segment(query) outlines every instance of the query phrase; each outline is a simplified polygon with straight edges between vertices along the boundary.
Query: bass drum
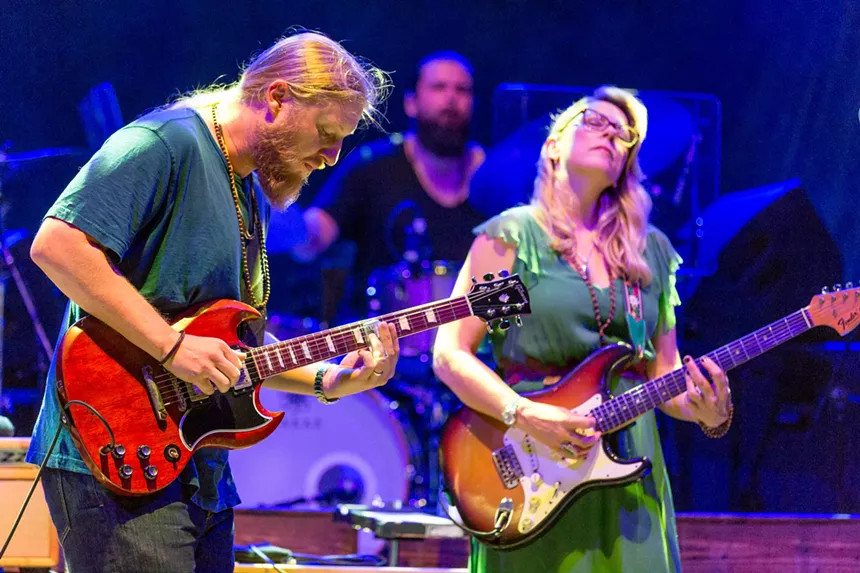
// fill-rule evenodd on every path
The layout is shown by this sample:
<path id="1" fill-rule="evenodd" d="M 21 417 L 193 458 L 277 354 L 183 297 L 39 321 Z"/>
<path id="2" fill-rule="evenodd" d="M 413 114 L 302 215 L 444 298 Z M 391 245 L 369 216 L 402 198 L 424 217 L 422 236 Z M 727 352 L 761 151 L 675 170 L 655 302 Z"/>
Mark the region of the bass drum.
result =
<path id="1" fill-rule="evenodd" d="M 397 405 L 373 390 L 342 398 L 337 404 L 324 405 L 311 396 L 292 394 L 262 388 L 260 398 L 264 406 L 270 410 L 287 412 L 284 419 L 271 436 L 249 448 L 230 452 L 230 465 L 244 508 L 287 508 L 299 505 L 333 506 L 339 503 L 371 504 L 408 501 L 410 486 L 416 473 L 412 461 L 416 456 L 417 441 L 405 423 L 398 418 Z"/>

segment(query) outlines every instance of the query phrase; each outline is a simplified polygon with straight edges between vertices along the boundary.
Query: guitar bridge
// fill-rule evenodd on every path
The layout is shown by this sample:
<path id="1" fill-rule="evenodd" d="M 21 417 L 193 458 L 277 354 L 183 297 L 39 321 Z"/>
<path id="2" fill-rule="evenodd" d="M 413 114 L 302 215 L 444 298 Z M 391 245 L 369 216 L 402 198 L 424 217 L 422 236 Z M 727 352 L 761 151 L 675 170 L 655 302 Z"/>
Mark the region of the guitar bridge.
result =
<path id="1" fill-rule="evenodd" d="M 517 487 L 519 483 L 519 479 L 524 475 L 515 451 L 511 445 L 507 445 L 492 452 L 493 461 L 497 472 L 506 489 L 512 489 Z"/>

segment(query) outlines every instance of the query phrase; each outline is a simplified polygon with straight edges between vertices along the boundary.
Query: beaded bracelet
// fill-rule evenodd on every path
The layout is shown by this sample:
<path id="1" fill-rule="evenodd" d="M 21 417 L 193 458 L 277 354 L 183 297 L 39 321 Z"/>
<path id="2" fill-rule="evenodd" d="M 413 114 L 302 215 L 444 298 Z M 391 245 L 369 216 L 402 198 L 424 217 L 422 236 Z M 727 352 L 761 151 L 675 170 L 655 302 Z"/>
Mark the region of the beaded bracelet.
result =
<path id="1" fill-rule="evenodd" d="M 331 367 L 329 365 L 320 367 L 316 373 L 314 381 L 314 394 L 319 402 L 328 405 L 336 402 L 341 398 L 335 398 L 331 399 L 326 397 L 322 386 L 323 378 L 325 374 Z"/>
<path id="2" fill-rule="evenodd" d="M 728 431 L 732 423 L 734 409 L 733 404 L 729 404 L 729 414 L 727 420 L 722 423 L 718 426 L 712 428 L 707 426 L 700 421 L 698 423 L 704 434 L 710 438 L 722 438 Z"/>
<path id="3" fill-rule="evenodd" d="M 179 337 L 170 350 L 159 362 L 159 365 L 164 365 L 175 355 L 184 339 L 186 333 L 184 329 L 179 331 L 180 336 Z"/>

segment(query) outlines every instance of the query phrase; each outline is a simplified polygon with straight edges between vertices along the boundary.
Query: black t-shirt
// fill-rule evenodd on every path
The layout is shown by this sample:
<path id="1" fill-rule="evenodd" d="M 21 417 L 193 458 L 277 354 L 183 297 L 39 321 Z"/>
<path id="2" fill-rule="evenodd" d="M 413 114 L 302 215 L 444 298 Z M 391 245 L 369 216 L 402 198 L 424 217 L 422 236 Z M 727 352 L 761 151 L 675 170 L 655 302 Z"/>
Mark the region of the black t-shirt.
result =
<path id="1" fill-rule="evenodd" d="M 406 251 L 414 251 L 419 260 L 445 260 L 462 263 L 473 240 L 472 229 L 487 218 L 467 201 L 453 208 L 444 207 L 435 202 L 422 187 L 404 151 L 401 137 L 395 136 L 387 140 L 377 141 L 357 148 L 344 159 L 342 164 L 327 181 L 313 204 L 329 213 L 338 224 L 341 238 L 354 241 L 358 248 L 354 267 L 356 281 L 361 285 L 373 270 L 403 261 Z"/>

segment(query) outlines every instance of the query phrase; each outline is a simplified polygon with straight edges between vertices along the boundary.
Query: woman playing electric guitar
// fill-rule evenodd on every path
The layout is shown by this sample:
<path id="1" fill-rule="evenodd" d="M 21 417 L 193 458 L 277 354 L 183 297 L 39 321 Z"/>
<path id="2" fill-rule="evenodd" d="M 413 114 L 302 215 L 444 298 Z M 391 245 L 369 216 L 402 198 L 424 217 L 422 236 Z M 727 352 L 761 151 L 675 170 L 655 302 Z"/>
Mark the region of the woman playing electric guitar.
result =
<path id="1" fill-rule="evenodd" d="M 642 176 L 637 157 L 647 129 L 647 111 L 632 93 L 616 88 L 600 88 L 591 96 L 578 101 L 556 117 L 541 150 L 532 204 L 511 209 L 476 228 L 477 235 L 453 294 L 467 292 L 471 277 L 504 269 L 521 274 L 530 292 L 532 315 L 523 318 L 522 328 L 493 332 L 492 341 L 501 376 L 489 369 L 474 354 L 486 327 L 478 320 L 468 319 L 439 328 L 434 355 L 434 370 L 468 407 L 524 433 L 550 447 L 560 459 L 581 460 L 600 437 L 593 417 L 572 413 L 570 409 L 524 398 L 518 394 L 545 387 L 602 346 L 620 341 L 632 345 L 641 357 L 638 367 L 621 373 L 608 383 L 615 396 L 637 385 L 683 366 L 676 342 L 674 306 L 680 303 L 673 284 L 680 259 L 663 233 L 647 225 L 651 202 L 641 183 Z M 651 461 L 652 471 L 642 479 L 622 487 L 598 488 L 584 494 L 532 542 L 520 548 L 501 550 L 473 541 L 470 571 L 673 571 L 681 568 L 671 494 L 653 412 L 648 412 L 617 435 L 616 453 L 623 458 L 644 457 Z M 687 390 L 660 406 L 669 416 L 701 424 L 706 434 L 716 437 L 727 431 L 733 413 L 728 382 L 722 368 L 705 359 L 702 370 L 687 356 Z M 491 461 L 478 471 L 495 472 Z"/>

